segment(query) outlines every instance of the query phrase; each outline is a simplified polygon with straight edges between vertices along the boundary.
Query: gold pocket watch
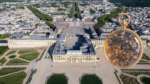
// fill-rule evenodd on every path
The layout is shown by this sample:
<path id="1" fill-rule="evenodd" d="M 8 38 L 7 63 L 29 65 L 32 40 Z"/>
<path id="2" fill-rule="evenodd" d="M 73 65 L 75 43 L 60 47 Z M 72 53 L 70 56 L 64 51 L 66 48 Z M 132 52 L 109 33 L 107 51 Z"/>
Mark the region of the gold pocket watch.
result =
<path id="1" fill-rule="evenodd" d="M 109 34 L 105 41 L 104 50 L 105 56 L 108 61 L 113 65 L 118 68 L 129 68 L 137 64 L 141 58 L 143 54 L 143 44 L 141 39 L 138 34 L 131 30 L 126 28 L 127 26 L 130 22 L 130 16 L 127 14 L 124 13 L 120 15 L 118 19 L 120 24 L 124 27 L 120 29 L 118 29 Z M 121 16 L 126 16 L 128 17 L 128 21 L 126 20 L 122 20 L 122 21 L 120 20 Z"/>

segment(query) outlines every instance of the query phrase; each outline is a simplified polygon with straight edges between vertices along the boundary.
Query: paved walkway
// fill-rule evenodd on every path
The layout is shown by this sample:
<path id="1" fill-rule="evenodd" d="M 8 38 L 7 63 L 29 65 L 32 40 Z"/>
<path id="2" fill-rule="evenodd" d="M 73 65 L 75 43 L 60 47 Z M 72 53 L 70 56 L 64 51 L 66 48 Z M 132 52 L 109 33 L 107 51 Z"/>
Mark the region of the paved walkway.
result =
<path id="1" fill-rule="evenodd" d="M 136 65 L 128 69 L 150 69 L 150 65 L 148 64 L 143 65 L 145 64 L 136 64 Z"/>
<path id="2" fill-rule="evenodd" d="M 138 77 L 125 73 L 122 72 L 122 74 L 123 74 L 130 77 L 135 78 L 136 78 Z"/>

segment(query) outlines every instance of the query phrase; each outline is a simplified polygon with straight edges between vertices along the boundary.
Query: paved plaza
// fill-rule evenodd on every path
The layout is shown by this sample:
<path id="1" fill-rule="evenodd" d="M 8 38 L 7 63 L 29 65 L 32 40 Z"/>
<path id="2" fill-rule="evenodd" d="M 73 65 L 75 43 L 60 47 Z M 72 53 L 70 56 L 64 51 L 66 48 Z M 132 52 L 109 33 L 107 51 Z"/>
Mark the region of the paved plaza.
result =
<path id="1" fill-rule="evenodd" d="M 75 37 L 71 37 L 73 38 L 68 38 L 66 41 L 67 47 L 71 50 L 79 50 L 82 45 L 83 41 L 83 38 Z"/>
<path id="2" fill-rule="evenodd" d="M 37 69 L 37 73 L 33 75 L 33 77 L 31 83 L 32 84 L 44 84 L 46 80 L 46 78 L 52 74 L 53 73 L 65 73 L 68 78 L 69 76 L 69 84 L 79 84 L 79 79 L 83 74 L 84 73 L 94 73 L 101 78 L 102 78 L 103 83 L 106 84 L 119 84 L 115 75 L 114 72 L 115 71 L 114 66 L 111 65 L 106 59 L 104 55 L 104 53 L 103 48 L 100 48 L 96 50 L 98 56 L 100 57 L 100 61 L 97 61 L 96 63 L 97 67 L 95 68 L 96 67 L 91 67 L 91 65 L 87 66 L 88 63 L 83 63 L 88 67 L 82 68 L 80 66 L 79 67 L 77 62 L 75 66 L 75 64 L 74 62 L 73 64 L 74 66 L 72 67 L 63 67 L 65 68 L 59 67 L 52 67 L 50 66 L 56 63 L 54 63 L 49 59 L 45 59 L 43 55 L 43 58 L 36 64 L 35 69 Z M 60 64 L 60 67 L 62 63 L 57 63 L 55 64 Z M 94 63 L 93 65 L 95 65 Z"/>

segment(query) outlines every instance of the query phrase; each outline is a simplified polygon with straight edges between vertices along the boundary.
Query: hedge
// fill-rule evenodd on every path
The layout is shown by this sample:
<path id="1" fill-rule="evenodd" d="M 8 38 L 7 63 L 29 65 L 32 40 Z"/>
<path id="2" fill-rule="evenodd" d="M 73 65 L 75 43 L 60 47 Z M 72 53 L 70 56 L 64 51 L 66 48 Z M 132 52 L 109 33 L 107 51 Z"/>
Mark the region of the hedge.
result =
<path id="1" fill-rule="evenodd" d="M 32 79 L 33 73 L 34 75 L 34 70 L 31 70 L 31 73 L 26 83 L 26 84 L 30 84 L 30 82 Z"/>
<path id="2" fill-rule="evenodd" d="M 76 6 L 77 14 L 77 18 L 81 18 L 81 15 L 80 10 L 77 2 L 76 4 L 75 2 Z"/>
<path id="3" fill-rule="evenodd" d="M 45 49 L 42 54 L 40 58 L 36 60 L 37 63 L 40 59 L 41 61 L 42 56 L 43 58 L 43 54 L 44 54 L 46 49 Z"/>
<path id="4" fill-rule="evenodd" d="M 117 75 L 117 72 L 119 71 L 115 71 L 114 73 L 117 78 L 117 79 L 119 83 L 120 84 L 121 84 L 121 83 Z"/>
<path id="5" fill-rule="evenodd" d="M 33 7 L 30 5 L 29 6 L 25 6 L 30 10 L 38 17 L 42 20 L 52 21 L 53 20 L 49 15 L 42 13 L 37 9 Z"/>
<path id="6" fill-rule="evenodd" d="M 48 26 L 54 30 L 55 30 L 56 26 L 48 21 L 45 21 L 45 22 Z"/>
<path id="7" fill-rule="evenodd" d="M 98 18 L 98 21 L 101 21 L 99 23 L 93 26 L 95 29 L 96 29 L 102 26 L 107 22 L 110 20 L 112 19 L 110 18 L 113 18 L 117 16 L 119 12 L 120 13 L 123 9 L 124 8 L 117 8 L 109 14 L 105 15 L 102 16 Z"/>
<path id="8" fill-rule="evenodd" d="M 68 16 L 70 17 L 68 18 L 72 18 L 74 15 L 74 4 L 73 2 L 72 7 Z"/>

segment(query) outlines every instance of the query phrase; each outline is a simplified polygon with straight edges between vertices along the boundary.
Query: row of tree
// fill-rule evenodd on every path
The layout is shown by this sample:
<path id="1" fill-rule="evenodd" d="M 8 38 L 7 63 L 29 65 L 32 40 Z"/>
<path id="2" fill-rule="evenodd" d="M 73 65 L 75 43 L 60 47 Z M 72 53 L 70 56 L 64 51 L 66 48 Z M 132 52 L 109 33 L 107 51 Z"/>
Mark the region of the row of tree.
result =
<path id="1" fill-rule="evenodd" d="M 42 20 L 44 20 L 47 25 L 54 30 L 55 30 L 56 26 L 48 21 L 52 21 L 52 19 L 49 15 L 42 13 L 37 9 L 33 7 L 30 5 L 26 7 L 30 10 L 38 17 Z"/>
<path id="2" fill-rule="evenodd" d="M 146 0 L 108 0 L 112 3 L 115 3 L 116 6 L 122 6 L 135 7 L 150 7 L 150 1 Z"/>
<path id="3" fill-rule="evenodd" d="M 81 18 L 81 15 L 78 3 L 74 3 L 76 4 L 77 16 L 77 18 Z"/>
<path id="4" fill-rule="evenodd" d="M 77 2 L 76 3 L 76 8 L 77 12 L 80 12 L 79 6 Z"/>
<path id="5" fill-rule="evenodd" d="M 48 26 L 54 30 L 55 30 L 56 26 L 48 21 L 45 21 L 45 22 Z"/>
<path id="6" fill-rule="evenodd" d="M 78 4 L 82 6 L 90 5 L 87 3 L 81 3 L 83 4 Z"/>
<path id="7" fill-rule="evenodd" d="M 109 14 L 104 15 L 98 18 L 99 23 L 94 26 L 92 26 L 96 29 L 104 25 L 106 22 L 111 21 L 111 19 L 117 16 L 119 12 L 120 13 L 123 9 L 124 8 L 117 8 L 114 10 Z"/>
<path id="8" fill-rule="evenodd" d="M 122 5 L 130 7 L 150 7 L 150 2 L 149 1 L 146 1 L 142 2 L 126 2 L 122 3 Z"/>
<path id="9" fill-rule="evenodd" d="M 108 0 L 109 2 L 114 3 L 121 3 L 132 2 L 132 3 L 135 2 L 148 2 L 148 0 Z"/>
<path id="10" fill-rule="evenodd" d="M 72 18 L 74 15 L 74 4 L 73 2 L 72 7 L 68 16 L 70 17 L 68 18 Z"/>
<path id="11" fill-rule="evenodd" d="M 68 8 L 68 4 L 69 6 L 70 2 L 63 2 L 62 5 L 63 3 L 65 7 Z"/>
<path id="12" fill-rule="evenodd" d="M 65 11 L 67 9 L 63 9 L 61 8 L 59 6 L 57 11 L 61 11 L 64 10 Z"/>
<path id="13" fill-rule="evenodd" d="M 98 20 L 99 22 L 104 21 L 107 16 L 109 16 L 109 14 L 105 14 L 107 15 L 104 15 L 98 18 Z"/>
<path id="14" fill-rule="evenodd" d="M 40 19 L 46 21 L 44 20 L 51 21 L 53 20 L 49 15 L 42 13 L 37 9 L 33 7 L 30 5 L 26 7 L 33 12 L 36 16 L 40 18 Z"/>

